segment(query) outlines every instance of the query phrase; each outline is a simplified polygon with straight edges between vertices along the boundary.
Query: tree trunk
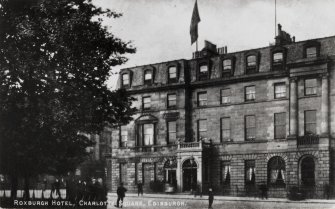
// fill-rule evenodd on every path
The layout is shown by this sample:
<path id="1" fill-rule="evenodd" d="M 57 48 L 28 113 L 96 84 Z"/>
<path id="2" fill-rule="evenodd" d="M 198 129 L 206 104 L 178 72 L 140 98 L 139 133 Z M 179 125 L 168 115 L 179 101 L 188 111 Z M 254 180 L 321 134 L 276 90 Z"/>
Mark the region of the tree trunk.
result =
<path id="1" fill-rule="evenodd" d="M 29 188 L 29 177 L 24 177 L 24 199 L 29 200 L 30 199 Z"/>
<path id="2" fill-rule="evenodd" d="M 12 199 L 16 199 L 17 197 L 17 191 L 18 181 L 18 177 L 16 176 L 10 176 L 11 180 L 11 197 Z"/>

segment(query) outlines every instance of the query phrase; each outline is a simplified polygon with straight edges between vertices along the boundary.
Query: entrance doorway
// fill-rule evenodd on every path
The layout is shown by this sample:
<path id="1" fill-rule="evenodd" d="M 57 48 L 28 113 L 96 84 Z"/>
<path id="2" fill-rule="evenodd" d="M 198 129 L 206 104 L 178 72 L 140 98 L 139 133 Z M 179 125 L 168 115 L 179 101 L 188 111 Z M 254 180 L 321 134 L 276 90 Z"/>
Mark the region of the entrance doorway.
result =
<path id="1" fill-rule="evenodd" d="M 314 159 L 311 157 L 305 157 L 301 162 L 301 182 L 302 186 L 304 186 L 313 187 L 315 184 L 315 166 Z"/>
<path id="2" fill-rule="evenodd" d="M 149 163 L 143 163 L 143 174 L 142 172 L 143 180 L 143 188 L 145 192 L 149 191 L 150 187 L 151 175 L 151 171 L 150 167 L 151 167 Z"/>
<path id="3" fill-rule="evenodd" d="M 197 186 L 197 165 L 194 159 L 189 159 L 184 162 L 182 167 L 183 171 L 183 191 L 187 191 L 196 190 Z"/>

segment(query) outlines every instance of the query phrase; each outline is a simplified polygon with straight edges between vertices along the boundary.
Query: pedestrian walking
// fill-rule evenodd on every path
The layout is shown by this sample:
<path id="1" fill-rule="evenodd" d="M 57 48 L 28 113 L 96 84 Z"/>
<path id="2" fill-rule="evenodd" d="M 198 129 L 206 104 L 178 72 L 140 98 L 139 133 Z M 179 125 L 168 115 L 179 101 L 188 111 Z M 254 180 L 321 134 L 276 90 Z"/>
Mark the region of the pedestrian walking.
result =
<path id="1" fill-rule="evenodd" d="M 117 201 L 117 205 L 116 203 L 115 207 L 119 207 L 122 208 L 125 195 L 125 193 L 127 190 L 127 189 L 123 187 L 123 183 L 121 182 L 119 187 L 117 189 L 117 197 L 118 195 Z"/>
<path id="2" fill-rule="evenodd" d="M 52 194 L 55 192 L 59 199 L 61 199 L 60 186 L 60 182 L 57 178 L 53 184 L 52 189 L 51 195 Z"/>
<path id="3" fill-rule="evenodd" d="M 209 197 L 208 198 L 209 202 L 208 209 L 212 209 L 212 205 L 214 200 L 214 196 L 213 193 L 212 188 L 209 188 Z"/>
<path id="4" fill-rule="evenodd" d="M 141 193 L 141 196 L 143 196 L 143 185 L 141 181 L 137 183 L 139 184 L 137 186 L 138 190 L 138 197 Z"/>

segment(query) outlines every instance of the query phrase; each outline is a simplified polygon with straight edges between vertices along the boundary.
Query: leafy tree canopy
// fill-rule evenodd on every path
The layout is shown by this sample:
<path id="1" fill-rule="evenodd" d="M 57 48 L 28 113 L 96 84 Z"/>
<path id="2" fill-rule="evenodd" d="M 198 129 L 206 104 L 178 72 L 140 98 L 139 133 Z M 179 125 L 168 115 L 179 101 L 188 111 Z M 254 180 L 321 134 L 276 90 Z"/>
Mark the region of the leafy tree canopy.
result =
<path id="1" fill-rule="evenodd" d="M 62 174 L 74 169 L 86 156 L 85 148 L 93 144 L 83 133 L 99 133 L 107 123 L 112 126 L 128 122 L 135 110 L 131 105 L 132 99 L 122 90 L 112 91 L 107 88 L 106 82 L 111 74 L 112 67 L 127 62 L 125 54 L 136 52 L 131 44 L 116 37 L 102 25 L 102 17 L 109 18 L 119 18 L 121 14 L 97 7 L 89 0 L 0 0 L 0 169 L 0 173 L 25 177 L 33 176 L 42 173 Z"/>

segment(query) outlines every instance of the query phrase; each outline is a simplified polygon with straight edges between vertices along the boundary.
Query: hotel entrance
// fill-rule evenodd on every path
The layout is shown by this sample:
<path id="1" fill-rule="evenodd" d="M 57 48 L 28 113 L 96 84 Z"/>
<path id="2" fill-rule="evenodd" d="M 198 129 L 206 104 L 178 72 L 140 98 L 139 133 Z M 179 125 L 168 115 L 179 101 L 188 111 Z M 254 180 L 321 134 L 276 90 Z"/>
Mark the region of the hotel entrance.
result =
<path id="1" fill-rule="evenodd" d="M 182 167 L 183 171 L 182 170 L 183 180 L 183 191 L 191 191 L 192 189 L 196 189 L 197 185 L 197 165 L 194 159 L 189 159 L 184 162 Z"/>

